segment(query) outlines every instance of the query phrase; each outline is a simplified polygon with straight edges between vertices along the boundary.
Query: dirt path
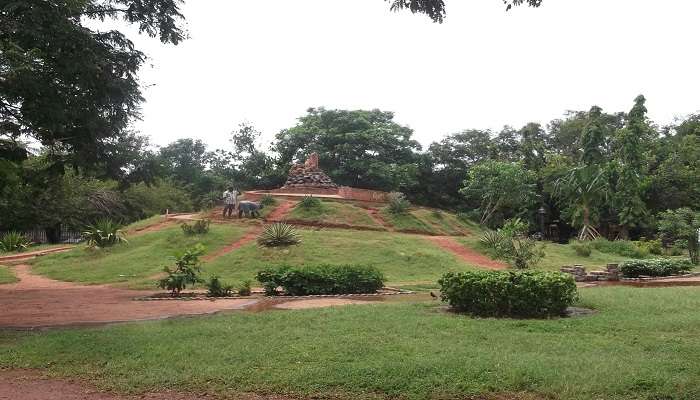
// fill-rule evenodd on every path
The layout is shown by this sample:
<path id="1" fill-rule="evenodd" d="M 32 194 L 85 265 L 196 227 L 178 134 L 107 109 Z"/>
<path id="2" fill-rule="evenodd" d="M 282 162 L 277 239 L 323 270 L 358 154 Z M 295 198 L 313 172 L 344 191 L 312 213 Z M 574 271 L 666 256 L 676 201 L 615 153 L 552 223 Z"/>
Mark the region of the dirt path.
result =
<path id="1" fill-rule="evenodd" d="M 136 236 L 148 233 L 153 232 L 159 231 L 173 225 L 175 221 L 168 219 L 160 222 L 127 232 L 127 236 Z"/>
<path id="2" fill-rule="evenodd" d="M 269 214 L 265 219 L 266 221 L 271 222 L 279 222 L 285 220 L 292 210 L 297 203 L 289 201 L 284 201 Z"/>
<path id="3" fill-rule="evenodd" d="M 4 310 L 0 315 L 0 328 L 16 328 L 21 329 L 62 326 L 102 324 L 117 322 L 160 319 L 184 315 L 194 315 L 214 313 L 219 311 L 243 309 L 257 301 L 252 299 L 233 299 L 210 301 L 135 301 L 134 298 L 152 294 L 154 291 L 139 291 L 115 288 L 104 285 L 87 286 L 68 282 L 62 282 L 32 274 L 30 265 L 16 265 L 14 270 L 19 282 L 0 286 L 0 302 Z"/>
<path id="4" fill-rule="evenodd" d="M 390 231 L 394 231 L 394 227 L 389 224 L 381 215 L 378 209 L 373 208 L 369 208 L 367 209 L 366 209 L 368 216 L 377 224 L 383 227 L 387 230 Z"/>
<path id="5" fill-rule="evenodd" d="M 455 240 L 455 238 L 448 236 L 425 236 L 425 239 L 452 253 L 468 264 L 489 269 L 496 270 L 507 268 L 507 265 L 501 262 L 493 260 L 488 257 L 466 247 Z"/>
<path id="6" fill-rule="evenodd" d="M 5 262 L 13 262 L 30 259 L 48 254 L 67 251 L 71 250 L 75 246 L 64 246 L 35 251 L 28 252 L 15 254 L 7 256 L 0 257 L 0 263 Z"/>
<path id="7" fill-rule="evenodd" d="M 255 241 L 257 237 L 263 229 L 262 226 L 256 226 L 247 232 L 240 238 L 236 241 L 202 258 L 203 261 L 210 261 L 233 251 L 251 242 Z"/>

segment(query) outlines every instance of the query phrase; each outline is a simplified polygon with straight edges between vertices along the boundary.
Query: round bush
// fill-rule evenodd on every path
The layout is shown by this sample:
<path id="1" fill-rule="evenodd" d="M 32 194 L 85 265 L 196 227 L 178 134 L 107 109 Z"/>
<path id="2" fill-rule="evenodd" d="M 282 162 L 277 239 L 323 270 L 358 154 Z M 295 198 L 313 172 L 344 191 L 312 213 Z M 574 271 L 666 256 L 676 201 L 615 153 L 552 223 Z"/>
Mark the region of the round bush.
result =
<path id="1" fill-rule="evenodd" d="M 624 277 L 635 278 L 643 275 L 656 277 L 676 275 L 689 272 L 692 268 L 691 264 L 688 260 L 668 259 L 650 259 L 648 260 L 631 260 L 623 262 L 619 267 L 620 271 Z"/>
<path id="2" fill-rule="evenodd" d="M 472 271 L 460 273 L 446 273 L 438 282 L 441 287 L 441 298 L 457 311 L 464 312 L 479 316 L 498 316 L 539 317 L 563 315 L 566 309 L 576 301 L 578 297 L 575 281 L 571 275 L 555 272 L 533 271 Z"/>
<path id="3" fill-rule="evenodd" d="M 373 267 L 354 265 L 319 265 L 317 266 L 297 267 L 285 266 L 266 269 L 257 273 L 257 279 L 262 285 L 267 295 L 277 295 L 277 287 L 282 287 L 287 295 L 317 295 L 374 293 L 383 287 L 384 277 L 382 273 Z"/>

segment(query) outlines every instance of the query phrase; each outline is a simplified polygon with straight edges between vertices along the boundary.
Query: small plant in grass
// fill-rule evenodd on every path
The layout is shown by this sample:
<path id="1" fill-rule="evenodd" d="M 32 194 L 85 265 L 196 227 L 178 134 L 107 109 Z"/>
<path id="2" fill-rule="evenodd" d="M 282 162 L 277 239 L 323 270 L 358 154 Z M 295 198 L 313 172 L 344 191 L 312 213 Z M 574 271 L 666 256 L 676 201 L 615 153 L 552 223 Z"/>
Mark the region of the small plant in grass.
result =
<path id="1" fill-rule="evenodd" d="M 278 247 L 296 245 L 301 242 L 301 238 L 296 229 L 291 225 L 282 222 L 278 222 L 266 226 L 257 239 L 257 243 L 262 246 L 269 247 Z"/>
<path id="2" fill-rule="evenodd" d="M 471 271 L 460 273 L 447 273 L 438 280 L 440 287 L 442 301 L 447 302 L 454 310 L 480 316 L 497 316 L 542 317 L 562 315 L 566 309 L 578 299 L 576 284 L 572 276 L 556 272 L 534 271 Z"/>
<path id="3" fill-rule="evenodd" d="M 249 280 L 247 280 L 242 283 L 238 286 L 237 292 L 239 296 L 250 296 L 252 293 L 252 282 Z"/>
<path id="4" fill-rule="evenodd" d="M 0 238 L 0 251 L 4 252 L 23 251 L 27 249 L 31 245 L 31 241 L 23 234 L 15 231 L 10 232 L 6 233 Z"/>
<path id="5" fill-rule="evenodd" d="M 406 198 L 404 194 L 400 192 L 392 192 L 387 195 L 388 204 L 387 206 L 389 212 L 393 214 L 406 214 L 410 206 L 410 202 Z"/>
<path id="6" fill-rule="evenodd" d="M 504 226 L 496 231 L 488 231 L 481 237 L 480 241 L 484 246 L 492 251 L 495 257 L 503 260 L 507 262 L 513 267 L 517 269 L 524 269 L 529 268 L 537 264 L 544 255 L 544 250 L 543 246 L 533 239 L 526 236 L 527 230 L 527 224 L 518 218 L 507 220 Z"/>
<path id="7" fill-rule="evenodd" d="M 98 248 L 110 247 L 116 244 L 127 242 L 119 225 L 110 219 L 101 219 L 94 224 L 87 227 L 87 228 L 82 234 L 82 239 L 86 242 L 88 246 Z"/>
<path id="8" fill-rule="evenodd" d="M 223 283 L 218 276 L 212 276 L 206 284 L 208 297 L 227 297 L 232 296 L 233 286 L 228 284 Z"/>
<path id="9" fill-rule="evenodd" d="M 181 228 L 184 234 L 189 236 L 192 235 L 199 235 L 208 233 L 209 231 L 211 221 L 208 219 L 201 219 L 203 220 L 198 220 L 192 225 L 188 224 L 185 222 L 181 222 Z"/>
<path id="10" fill-rule="evenodd" d="M 274 205 L 277 204 L 277 200 L 271 195 L 270 194 L 266 194 L 262 196 L 260 200 L 260 204 L 266 207 L 269 207 Z"/>
<path id="11" fill-rule="evenodd" d="M 298 203 L 297 207 L 303 208 L 304 209 L 309 209 L 320 208 L 321 206 L 321 202 L 318 198 L 308 195 L 310 196 L 304 196 L 304 198 Z"/>
<path id="12" fill-rule="evenodd" d="M 181 291 L 189 285 L 193 285 L 197 283 L 204 283 L 200 275 L 201 271 L 199 257 L 204 254 L 204 248 L 202 244 L 198 244 L 182 252 L 175 255 L 175 268 L 164 267 L 164 271 L 168 276 L 158 281 L 158 286 L 163 289 L 169 290 L 174 297 L 179 296 Z"/>
<path id="13" fill-rule="evenodd" d="M 499 245 L 503 239 L 502 235 L 498 232 L 489 230 L 484 233 L 480 239 L 480 243 L 485 247 L 492 250 L 496 250 Z"/>
<path id="14" fill-rule="evenodd" d="M 590 242 L 577 242 L 572 244 L 572 247 L 578 256 L 584 257 L 588 257 L 591 255 L 592 251 L 591 247 L 589 243 Z"/>

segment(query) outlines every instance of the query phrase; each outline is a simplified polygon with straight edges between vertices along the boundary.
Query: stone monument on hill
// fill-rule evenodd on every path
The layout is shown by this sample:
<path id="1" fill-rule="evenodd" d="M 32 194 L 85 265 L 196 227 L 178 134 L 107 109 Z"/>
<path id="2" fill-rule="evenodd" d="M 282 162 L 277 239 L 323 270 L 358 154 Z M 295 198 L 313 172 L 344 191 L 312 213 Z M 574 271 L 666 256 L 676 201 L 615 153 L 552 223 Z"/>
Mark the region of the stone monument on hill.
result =
<path id="1" fill-rule="evenodd" d="M 319 157 L 317 153 L 312 153 L 303 164 L 294 164 L 291 168 L 287 180 L 282 189 L 291 188 L 332 189 L 335 189 L 339 187 L 319 168 Z"/>

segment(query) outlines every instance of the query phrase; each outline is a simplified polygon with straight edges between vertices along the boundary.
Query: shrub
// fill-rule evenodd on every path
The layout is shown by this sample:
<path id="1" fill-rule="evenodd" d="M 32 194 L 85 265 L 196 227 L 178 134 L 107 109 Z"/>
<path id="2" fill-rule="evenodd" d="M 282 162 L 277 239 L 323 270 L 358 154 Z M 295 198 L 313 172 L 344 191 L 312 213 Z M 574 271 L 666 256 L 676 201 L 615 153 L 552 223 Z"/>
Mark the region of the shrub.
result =
<path id="1" fill-rule="evenodd" d="M 267 207 L 277 204 L 277 201 L 272 195 L 268 194 L 264 194 L 261 198 L 259 203 L 264 206 Z"/>
<path id="2" fill-rule="evenodd" d="M 321 202 L 318 198 L 311 196 L 304 196 L 304 197 L 297 205 L 297 207 L 300 207 L 305 209 L 309 209 L 320 208 L 321 206 Z"/>
<path id="3" fill-rule="evenodd" d="M 528 229 L 528 224 L 520 218 L 512 218 L 505 221 L 503 226 L 499 230 L 503 236 L 512 236 L 510 237 L 519 236 L 526 236 Z"/>
<path id="4" fill-rule="evenodd" d="M 31 245 L 31 241 L 23 234 L 15 231 L 11 231 L 4 234 L 0 239 L 0 251 L 4 252 L 23 251 L 27 249 Z"/>
<path id="5" fill-rule="evenodd" d="M 164 271 L 168 276 L 158 281 L 158 287 L 169 290 L 173 296 L 179 296 L 180 292 L 189 284 L 193 285 L 204 281 L 199 276 L 201 272 L 199 258 L 204 252 L 204 248 L 200 243 L 182 252 L 175 255 L 175 268 L 171 270 L 169 267 L 165 267 Z"/>
<path id="6" fill-rule="evenodd" d="M 295 228 L 291 225 L 281 222 L 277 222 L 266 226 L 257 239 L 257 243 L 262 246 L 269 247 L 276 247 L 300 244 L 301 240 L 300 236 Z"/>
<path id="7" fill-rule="evenodd" d="M 621 263 L 619 268 L 623 276 L 633 278 L 638 277 L 642 275 L 647 276 L 665 276 L 676 275 L 689 272 L 692 268 L 691 264 L 688 260 L 666 259 L 651 259 L 647 260 L 631 260 Z"/>
<path id="8" fill-rule="evenodd" d="M 497 250 L 498 245 L 503 239 L 500 233 L 496 231 L 486 231 L 480 239 L 480 243 L 486 247 L 493 250 Z"/>
<path id="9" fill-rule="evenodd" d="M 438 282 L 441 288 L 441 299 L 446 302 L 455 310 L 479 316 L 503 316 L 536 317 L 562 315 L 568 307 L 578 299 L 576 285 L 572 276 L 556 272 L 534 271 L 471 271 L 460 273 L 448 273 L 442 276 Z"/>
<path id="10" fill-rule="evenodd" d="M 646 240 L 642 238 L 642 239 L 634 244 L 645 254 L 662 255 L 663 253 L 663 248 L 662 243 L 660 239 L 650 240 Z"/>
<path id="11" fill-rule="evenodd" d="M 239 296 L 250 296 L 252 293 L 252 283 L 250 280 L 246 280 L 238 287 L 237 292 Z"/>
<path id="12" fill-rule="evenodd" d="M 285 266 L 263 270 L 257 274 L 257 279 L 263 286 L 267 295 L 277 295 L 277 288 L 281 286 L 288 295 L 323 295 L 361 293 L 374 293 L 383 287 L 384 277 L 382 273 L 373 267 L 353 265 L 342 265 L 338 266 L 328 265 L 320 265 L 316 266 L 298 267 Z"/>
<path id="13" fill-rule="evenodd" d="M 196 235 L 205 234 L 209 232 L 210 225 L 211 221 L 208 219 L 201 219 L 203 220 L 198 220 L 192 225 L 190 225 L 185 222 L 181 222 L 181 228 L 184 234 L 189 236 L 190 235 Z"/>
<path id="14" fill-rule="evenodd" d="M 572 244 L 572 247 L 575 251 L 578 256 L 584 257 L 588 257 L 591 255 L 592 251 L 590 244 L 591 243 L 585 242 L 577 242 Z"/>
<path id="15" fill-rule="evenodd" d="M 232 295 L 233 286 L 221 282 L 218 276 L 212 276 L 206 284 L 207 290 L 207 296 L 212 297 L 228 297 Z"/>
<path id="16" fill-rule="evenodd" d="M 392 192 L 387 195 L 388 205 L 388 211 L 393 214 L 405 214 L 408 210 L 410 206 L 410 202 L 406 198 L 404 194 L 400 192 Z"/>
<path id="17" fill-rule="evenodd" d="M 598 238 L 590 242 L 593 248 L 604 253 L 620 255 L 620 256 L 634 258 L 644 258 L 648 253 L 641 249 L 632 241 L 620 240 L 610 241 L 604 238 Z"/>
<path id="18" fill-rule="evenodd" d="M 107 219 L 101 219 L 94 224 L 87 227 L 87 228 L 82 234 L 82 239 L 85 240 L 88 246 L 93 247 L 102 248 L 112 246 L 119 243 L 127 242 L 122 231 L 120 230 L 120 226 L 111 220 Z"/>
<path id="19" fill-rule="evenodd" d="M 497 247 L 497 257 L 506 261 L 513 267 L 517 269 L 526 269 L 535 266 L 544 255 L 544 248 L 533 239 L 525 237 L 516 236 L 516 237 L 505 238 Z"/>

